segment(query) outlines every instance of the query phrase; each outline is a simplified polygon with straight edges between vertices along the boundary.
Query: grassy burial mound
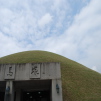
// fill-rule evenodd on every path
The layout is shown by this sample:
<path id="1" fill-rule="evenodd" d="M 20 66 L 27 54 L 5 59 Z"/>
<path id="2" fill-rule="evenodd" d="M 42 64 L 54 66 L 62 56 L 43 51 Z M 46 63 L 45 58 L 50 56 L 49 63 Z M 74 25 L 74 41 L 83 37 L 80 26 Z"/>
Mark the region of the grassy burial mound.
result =
<path id="1" fill-rule="evenodd" d="M 62 56 L 50 52 L 42 51 L 25 51 L 27 52 L 22 52 L 10 55 L 3 57 L 0 58 L 0 64 L 15 63 L 32 63 L 49 62 L 60 62 L 61 66 L 62 81 L 63 95 L 63 101 L 101 101 L 101 74 L 98 73 L 78 63 Z"/>

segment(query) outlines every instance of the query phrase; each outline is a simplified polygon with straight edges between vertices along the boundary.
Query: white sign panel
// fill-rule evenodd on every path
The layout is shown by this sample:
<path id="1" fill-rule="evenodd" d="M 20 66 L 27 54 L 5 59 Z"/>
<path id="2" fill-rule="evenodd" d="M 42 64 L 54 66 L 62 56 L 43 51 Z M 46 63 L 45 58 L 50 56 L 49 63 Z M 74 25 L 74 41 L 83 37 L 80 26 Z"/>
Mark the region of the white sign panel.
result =
<path id="1" fill-rule="evenodd" d="M 15 65 L 6 65 L 5 70 L 5 79 L 14 79 L 15 77 Z"/>
<path id="2" fill-rule="evenodd" d="M 30 71 L 30 78 L 40 78 L 40 64 L 31 64 Z"/>

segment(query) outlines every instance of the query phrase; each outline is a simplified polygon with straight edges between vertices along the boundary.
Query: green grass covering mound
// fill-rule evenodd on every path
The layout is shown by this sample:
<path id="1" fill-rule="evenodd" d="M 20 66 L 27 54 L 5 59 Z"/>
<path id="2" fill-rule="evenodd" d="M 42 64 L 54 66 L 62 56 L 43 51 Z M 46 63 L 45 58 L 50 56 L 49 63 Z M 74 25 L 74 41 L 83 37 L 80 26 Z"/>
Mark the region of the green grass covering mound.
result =
<path id="1" fill-rule="evenodd" d="M 31 63 L 48 62 L 60 62 L 61 66 L 62 81 L 63 95 L 63 101 L 101 101 L 101 74 L 98 73 L 92 70 L 91 70 L 84 66 L 76 62 L 64 57 L 50 52 L 42 51 L 25 51 L 27 52 L 22 52 L 10 55 L 0 58 L 0 64 L 11 63 Z"/>

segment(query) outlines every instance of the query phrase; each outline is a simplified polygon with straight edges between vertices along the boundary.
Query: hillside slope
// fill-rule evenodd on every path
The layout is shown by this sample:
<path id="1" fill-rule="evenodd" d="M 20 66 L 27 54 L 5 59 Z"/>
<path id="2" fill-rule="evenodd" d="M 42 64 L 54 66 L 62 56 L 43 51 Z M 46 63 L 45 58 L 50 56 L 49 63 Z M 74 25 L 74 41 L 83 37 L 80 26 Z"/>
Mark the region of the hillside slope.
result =
<path id="1" fill-rule="evenodd" d="M 25 51 L 27 52 L 22 52 L 14 54 L 13 54 L 0 58 L 0 64 L 11 63 L 31 63 L 48 62 L 60 62 L 61 66 L 62 81 L 63 93 L 63 101 L 101 101 L 101 74 L 98 73 L 76 62 L 64 57 L 57 54 L 51 53 L 52 52 L 40 51 Z"/>

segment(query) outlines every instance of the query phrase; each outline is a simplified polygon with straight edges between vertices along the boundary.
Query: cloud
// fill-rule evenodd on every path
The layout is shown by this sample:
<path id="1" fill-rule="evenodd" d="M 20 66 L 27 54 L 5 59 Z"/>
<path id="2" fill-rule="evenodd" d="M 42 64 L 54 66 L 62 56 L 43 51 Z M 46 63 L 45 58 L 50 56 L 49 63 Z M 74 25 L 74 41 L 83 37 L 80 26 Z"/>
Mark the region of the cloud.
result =
<path id="1" fill-rule="evenodd" d="M 2 47 L 0 50 L 1 51 L 0 56 L 4 56 L 13 53 L 21 51 L 30 50 L 45 50 L 57 53 L 62 55 L 66 57 L 81 63 L 90 68 L 94 66 L 96 66 L 95 70 L 99 71 L 101 72 L 100 66 L 101 66 L 100 62 L 101 58 L 100 51 L 101 53 L 101 39 L 100 41 L 101 35 L 101 21 L 100 19 L 101 15 L 100 10 L 101 12 L 101 7 L 100 0 L 82 0 L 84 1 L 76 0 L 77 1 L 69 0 L 39 0 L 41 1 L 35 0 L 25 0 L 19 1 L 21 0 L 15 0 L 17 1 L 11 0 L 10 2 L 6 2 L 6 0 L 1 0 L 0 3 L 0 47 Z"/>
<path id="2" fill-rule="evenodd" d="M 65 29 L 65 32 L 61 35 L 52 37 L 47 39 L 43 46 L 45 46 L 44 49 L 50 51 L 57 53 L 58 53 L 67 57 L 71 59 L 81 63 L 86 66 L 90 68 L 92 68 L 92 66 L 96 65 L 96 71 L 97 69 L 100 73 L 101 71 L 100 66 L 101 66 L 100 62 L 101 58 L 100 51 L 101 53 L 101 34 L 101 19 L 100 21 L 101 12 L 100 14 L 101 7 L 100 3 L 99 5 L 100 0 L 94 1 L 96 0 L 92 0 L 87 6 L 81 9 L 80 13 L 75 16 L 73 22 L 69 28 Z"/>
<path id="3" fill-rule="evenodd" d="M 76 43 L 79 45 L 78 49 L 83 51 L 83 55 L 84 53 L 85 54 L 85 58 L 78 58 L 78 61 L 83 64 L 87 66 L 87 67 L 91 67 L 96 64 L 98 70 L 99 68 L 100 70 L 100 61 L 99 61 L 101 57 L 100 53 L 101 49 L 101 39 L 100 41 L 101 35 L 100 36 L 101 31 L 100 26 L 101 26 L 101 22 L 100 18 L 101 14 L 99 11 L 101 10 L 101 7 L 99 3 L 101 1 L 97 0 L 98 1 L 92 0 L 86 7 L 81 10 L 80 14 L 76 15 L 74 22 L 74 25 L 73 25 L 75 29 L 76 34 L 74 34 L 74 37 L 77 37 Z M 78 54 L 81 55 L 82 55 L 82 54 Z M 75 38 L 74 39 L 75 41 Z M 101 70 L 100 71 L 101 73 Z"/>
<path id="4" fill-rule="evenodd" d="M 12 52 L 12 51 L 15 52 L 20 51 L 20 49 L 15 42 L 15 40 L 14 39 L 4 35 L 2 34 L 4 33 L 0 32 L 0 45 L 1 49 L 0 50 L 2 53 L 1 54 L 5 56 L 6 55 Z"/>
<path id="5" fill-rule="evenodd" d="M 42 17 L 38 22 L 39 27 L 43 27 L 48 24 L 52 21 L 52 16 L 48 13 L 43 16 Z"/>

